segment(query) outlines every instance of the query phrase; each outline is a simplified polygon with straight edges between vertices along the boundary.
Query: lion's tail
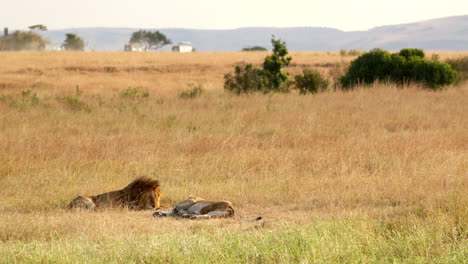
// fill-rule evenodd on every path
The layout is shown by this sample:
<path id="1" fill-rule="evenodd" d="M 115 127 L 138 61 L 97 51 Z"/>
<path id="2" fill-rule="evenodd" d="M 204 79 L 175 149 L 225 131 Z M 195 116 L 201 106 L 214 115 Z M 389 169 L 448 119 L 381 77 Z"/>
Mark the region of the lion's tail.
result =
<path id="1" fill-rule="evenodd" d="M 239 221 L 250 222 L 254 222 L 258 221 L 262 219 L 262 217 L 257 217 L 249 219 L 243 218 L 235 217 L 233 218 Z"/>

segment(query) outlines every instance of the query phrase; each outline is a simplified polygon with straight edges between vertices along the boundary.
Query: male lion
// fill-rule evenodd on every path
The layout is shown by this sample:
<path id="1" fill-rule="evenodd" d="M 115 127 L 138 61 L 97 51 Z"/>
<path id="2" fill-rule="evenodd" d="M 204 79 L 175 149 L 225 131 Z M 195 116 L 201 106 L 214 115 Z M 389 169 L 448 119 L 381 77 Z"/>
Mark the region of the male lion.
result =
<path id="1" fill-rule="evenodd" d="M 135 180 L 123 189 L 94 196 L 79 196 L 72 200 L 68 208 L 77 208 L 93 210 L 93 209 L 111 207 L 126 207 L 130 209 L 136 210 L 155 209 L 160 207 L 160 200 L 161 194 L 159 181 L 143 176 Z"/>
<path id="2" fill-rule="evenodd" d="M 189 196 L 187 200 L 177 203 L 171 211 L 158 211 L 153 214 L 154 217 L 158 217 L 171 216 L 194 219 L 221 218 L 234 217 L 234 210 L 230 201 L 207 201 L 202 198 L 193 196 Z M 256 221 L 261 219 L 261 217 L 250 219 L 245 219 L 235 218 L 243 221 Z"/>

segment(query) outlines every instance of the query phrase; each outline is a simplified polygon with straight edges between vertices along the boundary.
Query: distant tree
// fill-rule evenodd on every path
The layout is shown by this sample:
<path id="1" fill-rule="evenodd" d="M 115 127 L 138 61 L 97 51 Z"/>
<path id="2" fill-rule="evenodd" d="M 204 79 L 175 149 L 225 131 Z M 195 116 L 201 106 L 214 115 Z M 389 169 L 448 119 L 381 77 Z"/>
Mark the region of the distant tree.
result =
<path id="1" fill-rule="evenodd" d="M 83 39 L 75 34 L 71 33 L 67 33 L 66 36 L 66 38 L 63 44 L 64 48 L 67 50 L 74 50 L 83 51 L 85 46 L 85 43 Z"/>
<path id="2" fill-rule="evenodd" d="M 140 31 L 133 32 L 129 42 L 133 44 L 136 43 L 144 45 L 147 50 L 152 49 L 158 49 L 166 45 L 171 44 L 171 40 L 167 38 L 164 34 L 158 31 L 154 31 L 138 30 Z"/>
<path id="3" fill-rule="evenodd" d="M 34 32 L 30 31 L 22 32 L 24 31 L 16 31 L 12 34 L 7 36 L 0 37 L 0 48 L 8 50 L 38 50 L 42 48 L 47 42 L 47 41 L 42 38 L 42 36 Z"/>
<path id="4" fill-rule="evenodd" d="M 27 27 L 31 30 L 35 30 L 46 31 L 48 30 L 46 26 L 41 24 L 37 24 L 39 25 L 34 25 Z"/>
<path id="5" fill-rule="evenodd" d="M 246 47 L 241 50 L 242 51 L 267 51 L 267 49 L 261 46 L 253 46 L 251 47 Z"/>
<path id="6" fill-rule="evenodd" d="M 146 31 L 142 30 L 138 30 L 140 31 L 133 32 L 131 37 L 129 43 L 135 44 L 136 43 L 140 44 L 144 44 L 145 36 Z"/>
<path id="7" fill-rule="evenodd" d="M 276 39 L 273 35 L 271 42 L 273 47 L 273 54 L 265 58 L 263 65 L 263 70 L 267 76 L 270 81 L 270 90 L 275 92 L 281 91 L 287 79 L 289 74 L 282 69 L 289 65 L 292 58 L 290 57 L 286 57 L 288 51 L 286 47 L 286 43 L 281 41 L 280 39 Z"/>

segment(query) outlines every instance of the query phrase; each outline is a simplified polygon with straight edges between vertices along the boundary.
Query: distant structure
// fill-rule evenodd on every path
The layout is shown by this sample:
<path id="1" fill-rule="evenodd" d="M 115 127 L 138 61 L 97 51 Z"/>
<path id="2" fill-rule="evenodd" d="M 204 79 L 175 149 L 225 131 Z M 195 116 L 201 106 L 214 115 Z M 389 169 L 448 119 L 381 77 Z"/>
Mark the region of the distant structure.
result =
<path id="1" fill-rule="evenodd" d="M 141 52 L 146 51 L 146 49 L 145 45 L 136 43 L 128 43 L 130 44 L 125 44 L 124 49 L 124 51 L 128 51 Z"/>
<path id="2" fill-rule="evenodd" d="M 64 50 L 64 46 L 59 44 L 55 44 L 49 43 L 42 46 L 42 48 L 43 50 L 48 51 L 62 51 Z"/>
<path id="3" fill-rule="evenodd" d="M 178 42 L 176 45 L 172 46 L 172 51 L 175 52 L 184 53 L 193 52 L 194 50 L 190 42 Z"/>
<path id="4" fill-rule="evenodd" d="M 3 37 L 0 37 L 0 52 L 1 50 L 5 50 L 7 49 L 6 42 L 2 41 L 2 38 L 5 39 L 8 37 L 8 27 L 5 27 L 4 29 L 4 33 Z"/>

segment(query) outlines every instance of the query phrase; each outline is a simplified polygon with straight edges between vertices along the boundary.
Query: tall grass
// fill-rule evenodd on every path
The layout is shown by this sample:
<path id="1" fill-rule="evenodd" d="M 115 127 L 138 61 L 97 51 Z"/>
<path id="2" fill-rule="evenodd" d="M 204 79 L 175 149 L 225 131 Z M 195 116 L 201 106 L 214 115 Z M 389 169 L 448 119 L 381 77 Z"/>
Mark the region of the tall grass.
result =
<path id="1" fill-rule="evenodd" d="M 208 263 L 362 263 L 463 263 L 468 255 L 466 245 L 458 238 L 445 234 L 435 225 L 420 224 L 404 226 L 403 231 L 393 232 L 381 224 L 373 221 L 339 221 L 319 221 L 300 226 L 277 225 L 267 228 L 235 231 L 200 223 L 183 232 L 169 232 L 165 234 L 142 234 L 112 235 L 106 234 L 97 238 L 85 234 L 74 237 L 66 237 L 54 236 L 45 241 L 38 240 L 7 243 L 0 249 L 1 263 Z"/>
<path id="2" fill-rule="evenodd" d="M 189 54 L 155 53 L 151 54 L 110 53 L 0 53 L 0 224 L 0 262 L 86 263 L 251 262 L 257 263 L 391 262 L 462 262 L 467 258 L 468 186 L 468 90 L 465 84 L 439 92 L 426 91 L 414 86 L 403 88 L 382 84 L 349 92 L 331 91 L 311 96 L 293 94 L 234 96 L 222 92 L 222 76 L 238 61 L 261 63 L 265 53 Z M 161 180 L 163 195 L 162 204 L 169 206 L 191 194 L 213 199 L 231 199 L 239 216 L 263 216 L 265 220 L 258 224 L 240 223 L 232 220 L 182 221 L 171 219 L 153 219 L 150 212 L 107 211 L 92 213 L 71 213 L 64 209 L 70 200 L 80 194 L 96 194 L 121 188 L 140 175 L 148 175 Z M 343 60 L 338 54 L 312 53 L 295 53 L 292 60 L 298 64 L 287 70 L 294 72 L 304 65 L 316 65 L 317 70 L 327 72 L 330 64 Z M 188 83 L 201 83 L 206 90 L 194 100 L 179 98 L 179 93 Z M 123 96 L 131 86 L 148 95 L 134 99 Z M 62 98 L 75 98 L 87 111 L 78 110 Z"/>

